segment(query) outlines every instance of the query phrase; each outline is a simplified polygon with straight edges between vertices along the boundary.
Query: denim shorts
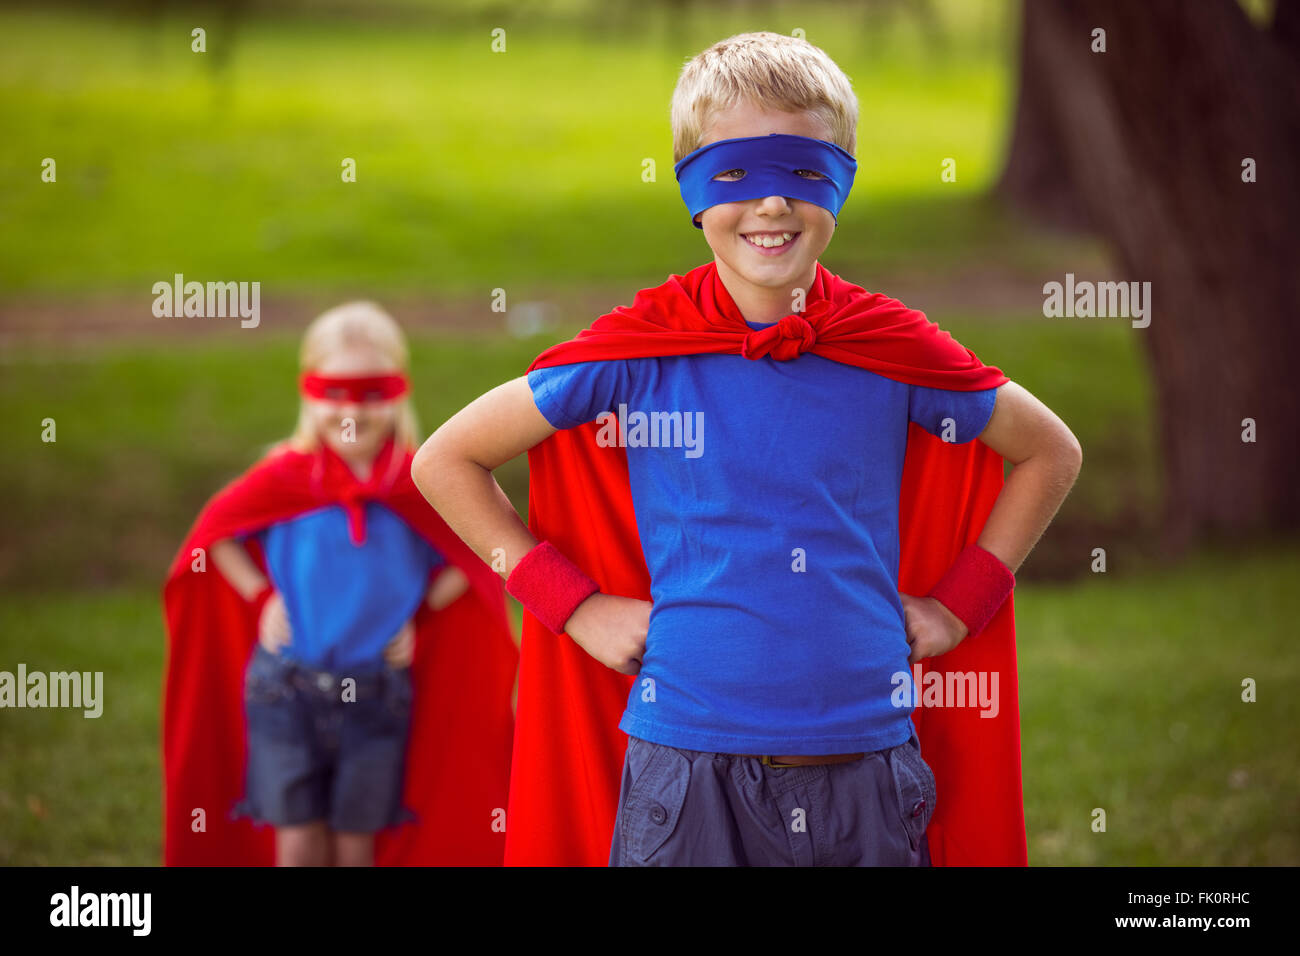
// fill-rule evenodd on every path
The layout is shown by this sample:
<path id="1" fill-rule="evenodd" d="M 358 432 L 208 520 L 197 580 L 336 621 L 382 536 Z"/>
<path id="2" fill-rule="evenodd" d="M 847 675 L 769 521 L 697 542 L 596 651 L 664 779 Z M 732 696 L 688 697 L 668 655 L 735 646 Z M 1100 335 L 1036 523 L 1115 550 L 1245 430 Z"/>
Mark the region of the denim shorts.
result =
<path id="1" fill-rule="evenodd" d="M 309 669 L 270 653 L 258 645 L 246 672 L 244 694 L 247 731 L 247 757 L 244 796 L 231 813 L 278 827 L 325 821 L 333 831 L 362 833 L 378 831 L 416 818 L 402 803 L 412 693 L 409 669 L 385 669 L 358 675 L 330 674 Z M 356 682 L 354 699 L 345 700 L 342 680 L 351 675 Z"/>
<path id="2" fill-rule="evenodd" d="M 914 728 L 908 741 L 846 763 L 774 768 L 751 756 L 693 751 L 629 737 L 609 866 L 929 866 L 930 862 L 925 832 L 935 807 L 935 777 L 922 756 Z"/>

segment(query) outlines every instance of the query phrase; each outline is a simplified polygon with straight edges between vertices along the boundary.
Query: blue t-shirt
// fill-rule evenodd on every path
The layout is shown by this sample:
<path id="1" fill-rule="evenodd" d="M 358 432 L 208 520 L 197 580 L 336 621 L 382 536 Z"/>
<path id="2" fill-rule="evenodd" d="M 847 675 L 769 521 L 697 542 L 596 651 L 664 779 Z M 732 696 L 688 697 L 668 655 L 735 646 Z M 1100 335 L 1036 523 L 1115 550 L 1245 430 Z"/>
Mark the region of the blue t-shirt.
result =
<path id="1" fill-rule="evenodd" d="M 291 642 L 281 650 L 282 656 L 312 668 L 350 675 L 383 669 L 383 649 L 413 615 L 427 593 L 431 572 L 446 560 L 389 508 L 370 501 L 365 506 L 366 539 L 360 546 L 351 542 L 346 511 L 338 505 L 324 507 L 269 526 L 260 534 L 272 583 L 284 599 L 291 629 Z"/>
<path id="2" fill-rule="evenodd" d="M 897 587 L 899 556 L 898 508 L 909 420 L 942 438 L 963 444 L 979 436 L 992 415 L 997 389 L 964 392 L 913 386 L 808 353 L 790 361 L 717 354 L 588 362 L 533 370 L 527 375 L 538 410 L 557 429 L 599 420 L 604 443 L 625 446 L 635 517 L 650 577 L 653 605 L 642 668 L 631 690 L 620 729 L 644 740 L 696 750 L 735 753 L 814 754 L 879 750 L 908 740 L 910 707 L 894 707 L 895 675 L 909 670 L 903 610 Z M 604 411 L 626 419 L 621 430 Z"/>

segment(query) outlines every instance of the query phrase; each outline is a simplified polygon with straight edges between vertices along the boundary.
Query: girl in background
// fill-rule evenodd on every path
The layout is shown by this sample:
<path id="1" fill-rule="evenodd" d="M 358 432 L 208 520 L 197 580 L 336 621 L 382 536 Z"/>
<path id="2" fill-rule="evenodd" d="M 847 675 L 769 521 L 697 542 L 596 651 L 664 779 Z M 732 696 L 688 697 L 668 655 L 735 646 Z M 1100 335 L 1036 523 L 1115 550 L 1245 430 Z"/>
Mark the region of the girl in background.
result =
<path id="1" fill-rule="evenodd" d="M 164 725 L 168 862 L 249 863 L 268 855 L 267 825 L 274 829 L 273 860 L 284 865 L 367 865 L 378 862 L 500 863 L 512 725 L 510 697 L 517 654 L 506 618 L 501 580 L 451 533 L 410 482 L 410 464 L 418 432 L 409 392 L 407 346 L 398 324 L 372 303 L 350 303 L 324 313 L 308 327 L 301 350 L 300 407 L 295 433 L 208 504 L 173 566 L 164 595 L 171 639 Z M 194 810 L 202 810 L 204 829 L 194 830 Z"/>

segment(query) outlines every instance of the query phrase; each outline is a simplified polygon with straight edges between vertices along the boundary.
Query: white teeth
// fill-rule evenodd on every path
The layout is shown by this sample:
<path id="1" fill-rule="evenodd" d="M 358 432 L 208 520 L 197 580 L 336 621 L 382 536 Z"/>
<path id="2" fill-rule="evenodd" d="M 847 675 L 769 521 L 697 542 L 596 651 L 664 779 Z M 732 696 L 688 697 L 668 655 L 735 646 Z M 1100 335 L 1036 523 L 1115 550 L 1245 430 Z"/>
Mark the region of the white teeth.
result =
<path id="1" fill-rule="evenodd" d="M 778 237 L 770 236 L 770 235 L 758 237 L 754 236 L 746 236 L 745 239 L 753 244 L 767 248 L 778 247 L 793 239 L 794 234 L 787 232 Z"/>

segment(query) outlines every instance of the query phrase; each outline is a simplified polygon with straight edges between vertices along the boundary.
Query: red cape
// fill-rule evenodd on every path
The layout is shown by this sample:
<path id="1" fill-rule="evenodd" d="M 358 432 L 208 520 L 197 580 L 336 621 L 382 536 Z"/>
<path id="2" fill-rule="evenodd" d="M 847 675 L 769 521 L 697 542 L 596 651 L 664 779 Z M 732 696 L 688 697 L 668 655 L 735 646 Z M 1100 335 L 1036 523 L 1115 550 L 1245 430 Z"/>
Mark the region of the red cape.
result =
<path id="1" fill-rule="evenodd" d="M 528 369 L 598 360 L 709 353 L 766 354 L 785 361 L 804 350 L 905 383 L 956 390 L 985 390 L 1009 381 L 917 311 L 834 276 L 820 265 L 803 314 L 757 332 L 749 328 L 718 276 L 714 262 L 637 294 L 632 307 L 619 307 L 570 340 L 544 351 Z M 633 679 L 600 665 L 564 634 L 558 638 L 525 612 L 506 852 L 506 865 L 606 865 L 613 829 L 626 737 L 618 728 Z M 1000 708 L 996 718 L 981 718 L 977 708 L 919 708 L 912 713 L 926 759 L 935 772 L 938 802 L 927 833 L 934 865 L 1025 865 L 1027 861 L 1021 782 L 1013 607 L 1010 597 L 983 632 L 942 657 L 922 661 L 922 671 L 998 671 Z M 596 445 L 596 422 L 556 433 L 530 451 L 529 527 L 536 538 L 550 540 L 608 593 L 650 601 L 649 578 L 635 521 L 625 451 Z M 976 540 L 1003 484 L 1003 459 L 978 439 L 963 445 L 947 444 L 913 423 L 909 427 L 900 501 L 900 591 L 924 596 L 967 544 Z"/>
<path id="2" fill-rule="evenodd" d="M 413 708 L 404 800 L 420 821 L 381 832 L 376 839 L 376 862 L 381 865 L 428 864 L 501 865 L 513 720 L 510 703 L 518 657 L 506 611 L 502 580 L 454 534 L 420 494 L 410 479 L 410 451 L 393 463 L 391 443 L 376 462 L 374 481 L 362 485 L 332 452 L 275 451 L 208 501 L 176 557 L 162 591 L 169 644 L 163 706 L 164 862 L 168 865 L 271 865 L 274 861 L 273 828 L 228 818 L 231 807 L 242 795 L 246 746 L 242 688 L 245 670 L 257 638 L 253 612 L 212 564 L 207 549 L 220 539 L 253 532 L 305 512 L 339 502 L 347 507 L 358 537 L 360 504 L 368 499 L 386 505 L 471 580 L 470 590 L 438 613 L 423 605 L 416 617 L 416 645 L 412 664 Z M 253 559 L 265 570 L 261 549 L 252 538 L 246 544 Z M 203 808 L 207 830 L 195 833 L 193 810 Z M 196 571 L 194 549 L 203 549 L 205 570 Z"/>

